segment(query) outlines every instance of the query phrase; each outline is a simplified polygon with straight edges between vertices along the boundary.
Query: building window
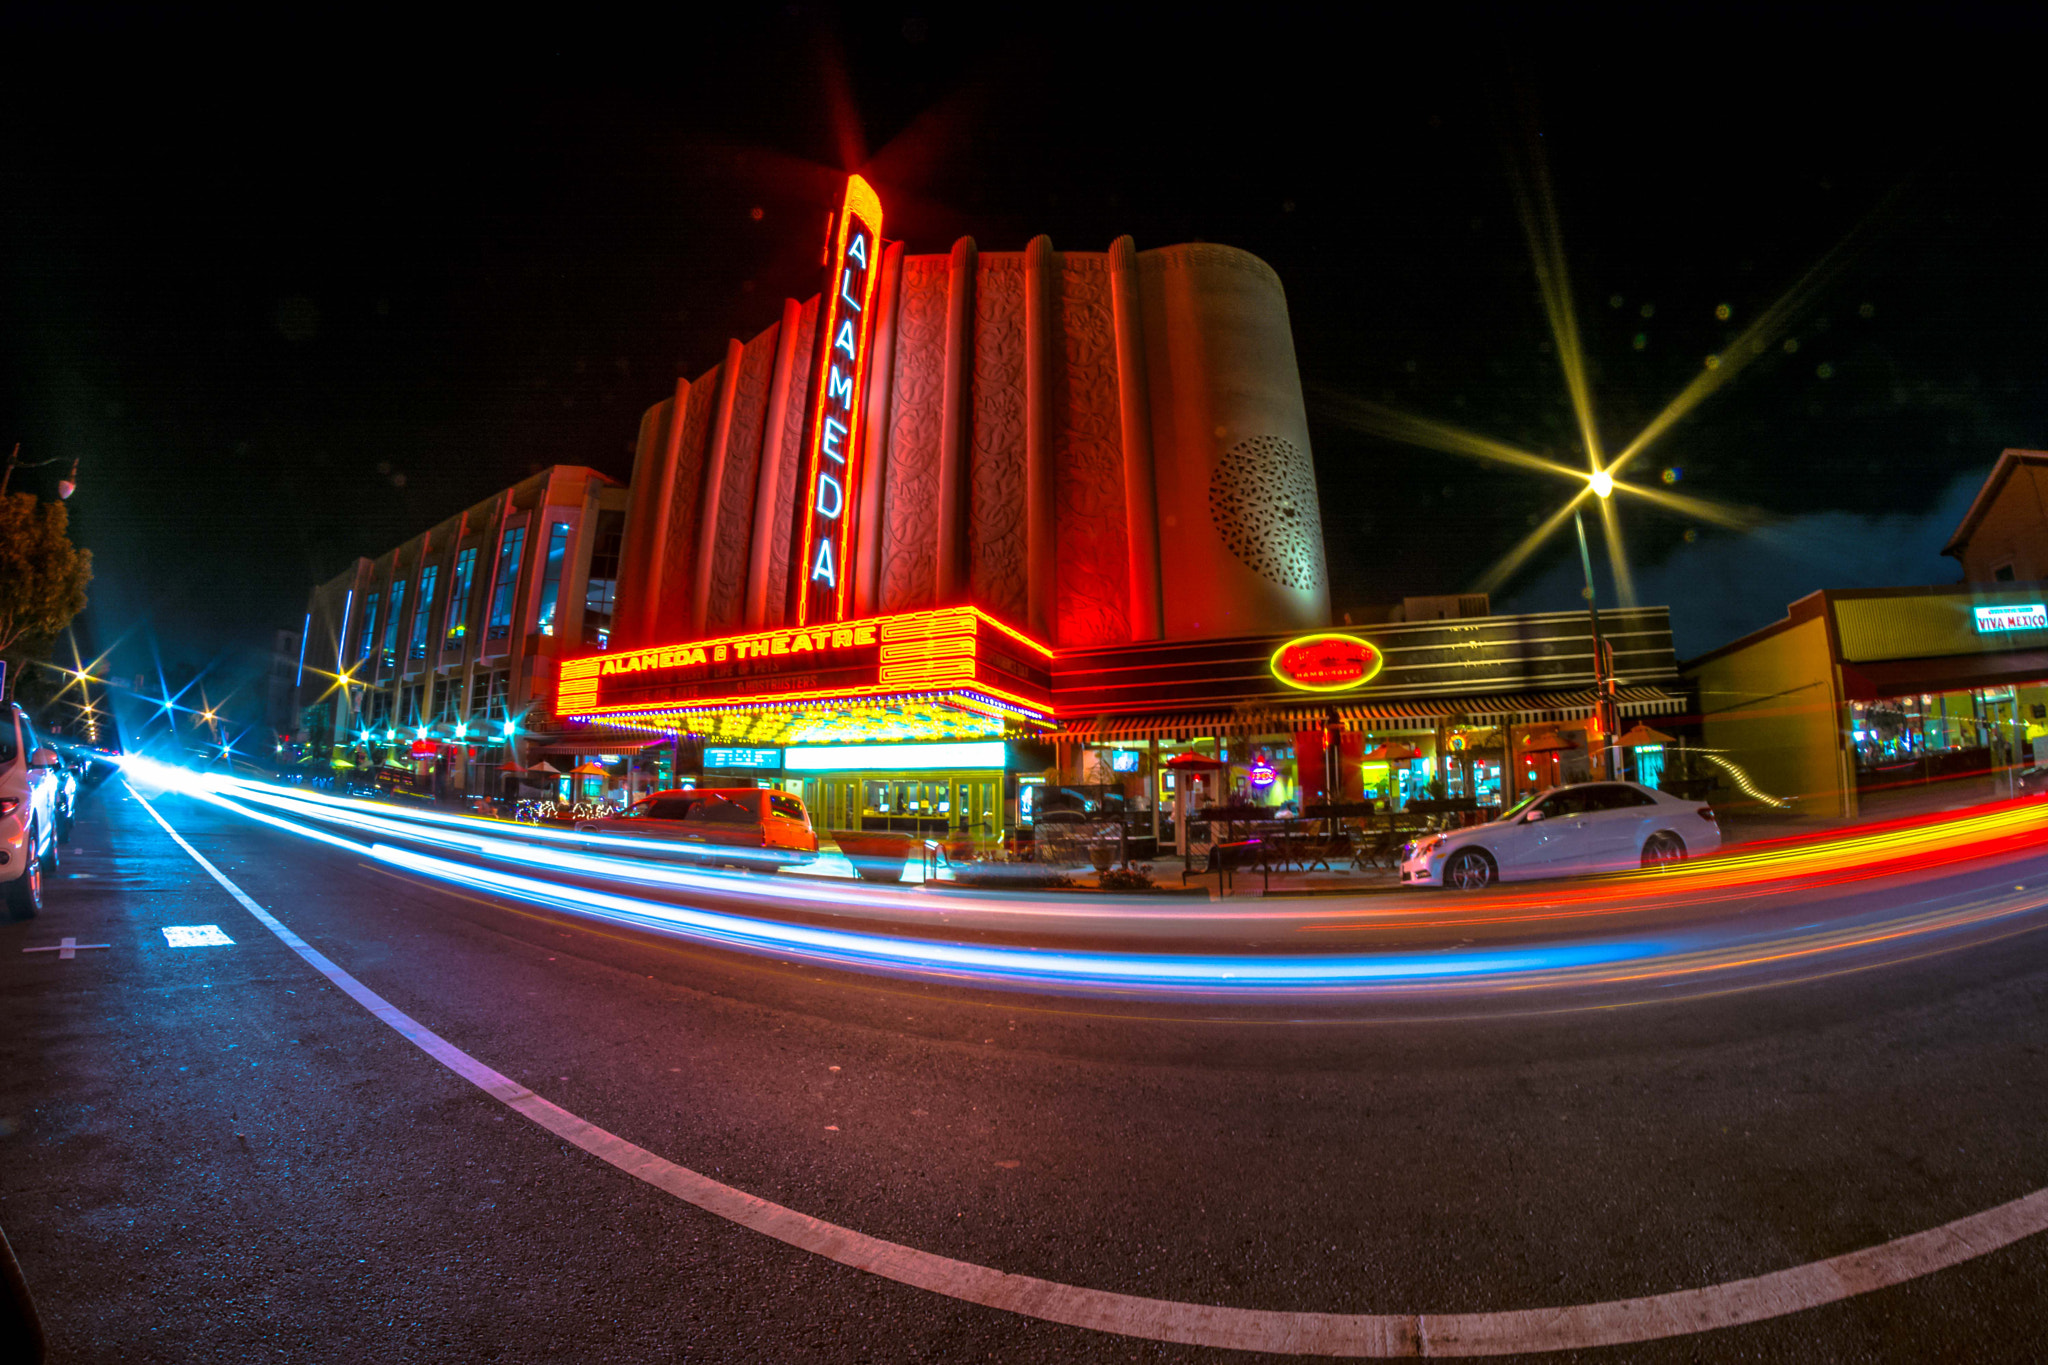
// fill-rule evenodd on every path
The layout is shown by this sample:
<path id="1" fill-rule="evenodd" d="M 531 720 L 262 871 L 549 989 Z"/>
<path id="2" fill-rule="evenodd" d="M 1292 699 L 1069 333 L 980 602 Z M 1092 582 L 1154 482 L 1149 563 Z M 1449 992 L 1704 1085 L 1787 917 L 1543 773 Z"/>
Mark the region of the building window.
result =
<path id="1" fill-rule="evenodd" d="M 547 544 L 538 614 L 538 630 L 542 636 L 552 636 L 562 575 L 571 527 L 567 522 L 556 522 L 551 525 Z"/>
<path id="2" fill-rule="evenodd" d="M 438 565 L 429 565 L 422 570 L 415 608 L 410 650 L 411 660 L 422 664 L 426 658 L 428 636 L 431 628 L 431 612 L 434 602 Z"/>
<path id="3" fill-rule="evenodd" d="M 379 593 L 373 592 L 367 596 L 364 618 L 364 626 L 358 658 L 369 659 L 376 642 L 375 630 L 379 600 Z"/>
<path id="4" fill-rule="evenodd" d="M 586 596 L 583 632 L 585 643 L 604 649 L 608 648 L 611 623 L 614 607 L 624 516 L 621 511 L 600 512 L 595 531 Z"/>
<path id="5" fill-rule="evenodd" d="M 510 670 L 498 670 L 491 674 L 486 718 L 489 723 L 496 725 L 510 718 Z"/>
<path id="6" fill-rule="evenodd" d="M 471 547 L 461 551 L 457 557 L 448 602 L 447 622 L 444 649 L 459 653 L 467 635 L 468 602 L 473 582 L 478 547 Z"/>
<path id="7" fill-rule="evenodd" d="M 2008 582 L 2015 581 L 2016 576 L 2014 565 L 2010 562 L 1994 567 L 1993 576 L 1994 581 Z"/>
<path id="8" fill-rule="evenodd" d="M 501 544 L 489 612 L 487 640 L 504 641 L 510 634 L 525 527 L 519 526 L 506 529 Z"/>
<path id="9" fill-rule="evenodd" d="M 391 587 L 390 603 L 384 635 L 383 656 L 383 667 L 390 670 L 395 666 L 403 604 L 407 582 L 401 579 L 395 579 Z"/>
<path id="10" fill-rule="evenodd" d="M 479 668 L 472 673 L 468 714 L 471 721 L 478 721 L 486 718 L 491 685 L 491 674 Z"/>

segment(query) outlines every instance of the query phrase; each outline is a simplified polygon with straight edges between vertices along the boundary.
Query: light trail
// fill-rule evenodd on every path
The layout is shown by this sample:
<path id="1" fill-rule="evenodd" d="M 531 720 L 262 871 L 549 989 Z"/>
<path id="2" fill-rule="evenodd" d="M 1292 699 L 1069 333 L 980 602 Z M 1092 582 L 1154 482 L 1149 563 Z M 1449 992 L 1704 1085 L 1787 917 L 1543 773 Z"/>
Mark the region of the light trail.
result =
<path id="1" fill-rule="evenodd" d="M 1128 900 L 887 890 L 799 877 L 734 877 L 620 856 L 660 846 L 646 841 L 583 835 L 317 795 L 130 757 L 130 780 L 183 792 L 240 816 L 417 877 L 703 945 L 821 967 L 970 986 L 1049 993 L 1238 1001 L 1443 995 L 1526 997 L 1531 991 L 1635 988 L 1690 983 L 1736 988 L 1771 970 L 1822 974 L 1867 965 L 1871 952 L 1918 955 L 1979 936 L 2033 927 L 2048 890 L 1920 894 L 1902 909 L 1843 915 L 1790 930 L 1755 921 L 1750 912 L 1786 895 L 1947 872 L 2006 854 L 2036 855 L 2048 848 L 2048 803 L 2005 803 L 1951 816 L 1900 821 L 1828 837 L 1775 841 L 1667 870 L 1508 888 L 1489 896 L 1361 896 L 1347 903 L 1142 908 Z M 1142 926 L 1190 927 L 1206 938 L 1283 931 L 1399 933 L 1399 947 L 1241 952 L 1131 950 L 964 941 L 948 914 L 1015 931 L 1091 921 L 1123 938 Z M 889 917 L 894 933 L 776 918 L 776 908 L 796 914 Z M 1419 930 L 1444 933 L 1442 946 L 1416 947 Z M 1500 942 L 1474 943 L 1479 931 L 1503 935 Z M 336 824 L 360 839 L 316 827 Z"/>

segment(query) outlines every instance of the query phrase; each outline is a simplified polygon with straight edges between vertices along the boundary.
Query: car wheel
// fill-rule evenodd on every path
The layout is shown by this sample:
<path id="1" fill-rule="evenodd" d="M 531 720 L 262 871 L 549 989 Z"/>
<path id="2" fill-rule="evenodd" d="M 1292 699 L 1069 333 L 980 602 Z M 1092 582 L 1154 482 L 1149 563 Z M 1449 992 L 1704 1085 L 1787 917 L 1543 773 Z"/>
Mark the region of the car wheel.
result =
<path id="1" fill-rule="evenodd" d="M 1648 868 L 1683 862 L 1687 857 L 1687 851 L 1683 842 L 1677 835 L 1666 831 L 1660 831 L 1651 835 L 1644 845 L 1641 857 L 1643 867 Z"/>
<path id="2" fill-rule="evenodd" d="M 31 856 L 21 875 L 7 885 L 5 899 L 10 918 L 17 920 L 25 920 L 35 917 L 42 909 L 42 868 L 40 859 Z"/>
<path id="3" fill-rule="evenodd" d="M 1478 890 L 1491 885 L 1497 878 L 1497 866 L 1493 858 L 1482 849 L 1461 849 L 1447 861 L 1442 873 L 1443 883 L 1448 888 L 1460 890 Z"/>
<path id="4" fill-rule="evenodd" d="M 47 873 L 54 873 L 59 869 L 60 863 L 59 842 L 53 830 L 46 849 L 41 856 L 40 863 L 42 870 Z"/>

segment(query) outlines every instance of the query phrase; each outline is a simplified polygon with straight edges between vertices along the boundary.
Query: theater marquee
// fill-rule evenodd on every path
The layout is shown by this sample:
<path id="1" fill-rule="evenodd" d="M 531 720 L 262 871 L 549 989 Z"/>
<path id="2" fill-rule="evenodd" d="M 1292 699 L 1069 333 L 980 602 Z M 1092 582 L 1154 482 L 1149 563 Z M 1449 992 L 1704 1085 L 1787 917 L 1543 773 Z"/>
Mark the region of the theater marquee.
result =
<path id="1" fill-rule="evenodd" d="M 721 707 L 776 708 L 824 698 L 857 700 L 890 696 L 968 694 L 1028 716 L 1049 714 L 1051 650 L 976 609 L 961 607 L 783 629 L 582 657 L 562 664 L 557 709 L 562 716 L 664 716 Z"/>

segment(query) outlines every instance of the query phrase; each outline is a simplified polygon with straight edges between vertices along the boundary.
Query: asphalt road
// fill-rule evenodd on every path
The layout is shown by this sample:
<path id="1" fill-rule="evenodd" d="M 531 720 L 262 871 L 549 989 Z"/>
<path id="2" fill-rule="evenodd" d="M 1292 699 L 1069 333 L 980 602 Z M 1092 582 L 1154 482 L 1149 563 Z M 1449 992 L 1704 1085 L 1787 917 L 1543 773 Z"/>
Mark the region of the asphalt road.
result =
<path id="1" fill-rule="evenodd" d="M 1335 1313 L 1470 1312 L 1593 1302 L 1721 1283 L 1872 1246 L 2048 1187 L 2048 935 L 2022 931 L 1828 977 L 1638 1004 L 1558 997 L 1529 1010 L 1400 1020 L 1324 1007 L 1262 1012 L 1046 998 L 837 974 L 716 952 L 440 887 L 175 796 L 156 809 L 258 904 L 398 1009 L 555 1104 L 694 1171 L 831 1223 L 962 1261 L 1094 1288 L 1195 1303 Z M 312 969 L 195 864 L 116 781 L 89 801 L 41 919 L 0 927 L 0 1213 L 62 1361 L 1249 1360 L 1253 1355 L 1088 1331 L 949 1299 L 797 1250 L 696 1208 L 575 1148 L 450 1072 Z M 2034 1237 L 1902 1285 L 1752 1325 L 1546 1360 L 2037 1360 L 2048 1315 L 2048 1238 Z M 2018 857 L 1945 880 L 2048 880 L 2048 858 Z M 1924 876 L 1842 891 L 1869 905 L 1936 894 Z M 161 927 L 212 924 L 234 946 L 172 949 Z M 21 952 L 63 937 L 111 945 L 75 956 Z"/>

